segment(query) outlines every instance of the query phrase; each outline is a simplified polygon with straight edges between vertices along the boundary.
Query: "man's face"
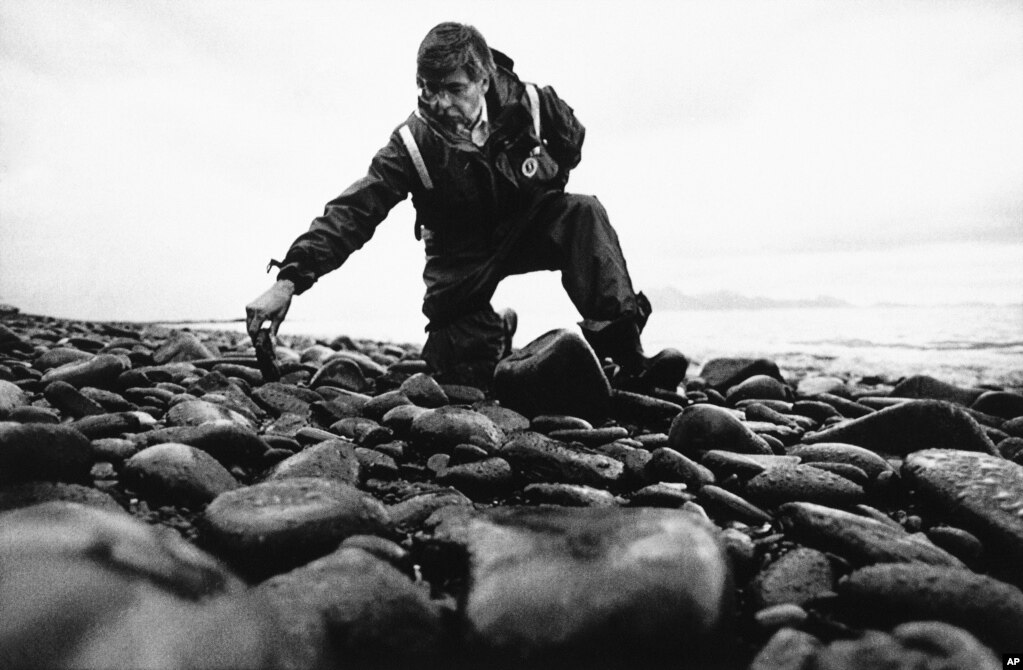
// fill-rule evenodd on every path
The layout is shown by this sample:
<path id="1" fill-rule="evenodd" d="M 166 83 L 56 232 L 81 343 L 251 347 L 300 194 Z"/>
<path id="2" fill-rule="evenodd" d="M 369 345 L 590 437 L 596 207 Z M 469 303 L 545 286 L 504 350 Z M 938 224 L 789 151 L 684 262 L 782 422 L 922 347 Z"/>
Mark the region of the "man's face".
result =
<path id="1" fill-rule="evenodd" d="M 489 78 L 485 76 L 479 81 L 473 82 L 462 67 L 440 80 L 428 81 L 417 77 L 420 90 L 420 96 L 435 116 L 447 123 L 456 130 L 460 130 L 471 125 L 478 115 L 485 95 L 489 87 Z"/>

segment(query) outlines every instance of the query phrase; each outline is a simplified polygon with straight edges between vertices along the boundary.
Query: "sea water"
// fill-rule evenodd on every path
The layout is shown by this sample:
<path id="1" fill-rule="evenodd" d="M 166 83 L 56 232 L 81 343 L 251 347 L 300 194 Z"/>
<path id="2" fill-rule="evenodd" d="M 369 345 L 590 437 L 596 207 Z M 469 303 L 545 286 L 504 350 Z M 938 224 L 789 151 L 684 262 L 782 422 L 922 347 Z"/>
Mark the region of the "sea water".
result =
<path id="1" fill-rule="evenodd" d="M 643 335 L 644 345 L 649 354 L 669 346 L 680 350 L 692 360 L 694 369 L 707 360 L 722 356 L 772 357 L 785 370 L 880 376 L 890 380 L 913 374 L 926 374 L 963 385 L 990 384 L 1023 387 L 1023 305 L 945 305 L 941 306 L 893 306 L 672 311 L 655 309 Z M 369 313 L 347 313 L 345 320 L 287 320 L 280 333 L 327 339 L 343 334 L 356 338 L 419 344 L 425 340 L 425 319 L 419 314 L 394 314 L 384 310 Z M 518 348 L 552 328 L 577 328 L 578 317 L 567 310 L 542 311 L 519 308 L 519 328 L 514 343 Z M 244 329 L 243 323 L 229 324 L 187 324 L 193 327 Z"/>

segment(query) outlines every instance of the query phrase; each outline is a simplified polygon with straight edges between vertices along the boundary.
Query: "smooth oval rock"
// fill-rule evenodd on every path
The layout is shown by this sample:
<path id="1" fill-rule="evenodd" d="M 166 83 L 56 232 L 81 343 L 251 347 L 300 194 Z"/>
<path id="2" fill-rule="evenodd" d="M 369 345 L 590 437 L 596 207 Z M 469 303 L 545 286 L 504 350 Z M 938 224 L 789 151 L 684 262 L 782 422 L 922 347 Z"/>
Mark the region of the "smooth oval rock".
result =
<path id="1" fill-rule="evenodd" d="M 752 399 L 764 399 L 788 401 L 792 399 L 792 390 L 784 383 L 768 375 L 759 374 L 750 376 L 734 386 L 730 387 L 725 395 L 727 401 L 733 405 L 741 400 Z"/>
<path id="2" fill-rule="evenodd" d="M 523 495 L 529 503 L 539 505 L 556 505 L 568 507 L 613 507 L 618 505 L 617 498 L 607 491 L 583 485 L 556 483 L 534 483 L 526 486 L 523 490 Z"/>
<path id="3" fill-rule="evenodd" d="M 354 444 L 345 440 L 333 439 L 310 446 L 278 463 L 270 470 L 265 479 L 271 481 L 300 477 L 316 477 L 341 482 L 352 485 L 358 485 L 361 475 L 360 460 L 356 454 Z"/>
<path id="4" fill-rule="evenodd" d="M 669 659 L 697 662 L 721 654 L 733 607 L 729 564 L 714 527 L 682 511 L 649 508 L 550 508 L 498 509 L 486 515 L 450 515 L 437 527 L 433 543 L 458 546 L 469 557 L 470 589 L 465 599 L 464 616 L 473 647 L 480 652 L 479 663 L 531 668 L 540 662 L 547 667 L 660 667 Z"/>
<path id="5" fill-rule="evenodd" d="M 81 432 L 64 425 L 40 424 L 20 424 L 0 421 L 0 482 L 13 482 L 33 480 L 88 482 L 92 459 L 90 442 Z"/>
<path id="6" fill-rule="evenodd" d="M 909 455 L 903 464 L 902 473 L 909 486 L 923 498 L 946 512 L 966 529 L 993 543 L 1016 561 L 1023 559 L 1023 467 L 1003 458 L 975 452 L 964 452 L 956 450 L 923 450 Z"/>
<path id="7" fill-rule="evenodd" d="M 842 476 L 806 465 L 801 464 L 771 468 L 753 477 L 744 484 L 743 492 L 753 503 L 769 507 L 775 507 L 787 502 L 802 501 L 838 507 L 850 506 L 864 501 L 865 493 L 862 487 Z"/>
<path id="8" fill-rule="evenodd" d="M 511 464 L 515 472 L 530 482 L 580 484 L 598 487 L 607 487 L 621 480 L 625 470 L 624 464 L 616 459 L 585 448 L 573 448 L 566 444 L 531 431 L 525 431 L 514 436 L 501 446 L 497 453 Z"/>
<path id="9" fill-rule="evenodd" d="M 426 453 L 449 452 L 457 445 L 463 443 L 473 444 L 492 452 L 499 446 L 504 438 L 503 434 L 489 418 L 477 411 L 455 407 L 442 407 L 421 413 L 414 418 L 410 427 L 410 440 L 417 449 Z"/>
<path id="10" fill-rule="evenodd" d="M 0 380 L 0 421 L 5 420 L 10 412 L 16 408 L 28 405 L 29 398 L 25 391 L 16 385 L 6 380 Z"/>
<path id="11" fill-rule="evenodd" d="M 217 460 L 202 450 L 182 444 L 166 443 L 146 448 L 125 461 L 123 476 L 125 483 L 146 500 L 155 504 L 174 504 L 191 508 L 197 508 L 211 501 L 222 493 L 238 488 L 238 482 Z"/>
<path id="12" fill-rule="evenodd" d="M 100 354 L 87 359 L 71 362 L 49 370 L 43 375 L 40 381 L 45 385 L 55 381 L 63 381 L 77 388 L 85 386 L 91 386 L 108 389 L 114 387 L 119 375 L 131 367 L 130 362 L 124 357 L 111 354 Z"/>
<path id="13" fill-rule="evenodd" d="M 223 406 L 208 402 L 200 399 L 182 402 L 175 405 L 168 410 L 164 417 L 164 421 L 167 426 L 194 426 L 215 421 L 228 421 L 251 429 L 255 428 L 252 422 L 242 415 Z"/>
<path id="14" fill-rule="evenodd" d="M 838 554 L 856 566 L 884 563 L 908 562 L 946 566 L 963 567 L 962 561 L 917 535 L 908 533 L 899 527 L 870 518 L 825 506 L 804 502 L 792 502 L 781 505 L 778 511 L 782 526 L 793 539 L 807 546 Z"/>
<path id="15" fill-rule="evenodd" d="M 669 446 L 680 453 L 693 456 L 698 452 L 716 449 L 741 453 L 762 454 L 772 454 L 773 452 L 766 442 L 747 427 L 730 410 L 707 404 L 696 404 L 688 407 L 673 420 L 669 432 Z"/>
<path id="16" fill-rule="evenodd" d="M 347 484 L 316 478 L 292 478 L 244 487 L 219 495 L 203 512 L 203 536 L 212 548 L 246 574 L 268 574 L 294 568 L 331 551 L 346 537 L 357 534 L 387 533 L 389 516 L 382 504 Z"/>
<path id="17" fill-rule="evenodd" d="M 504 359 L 497 365 L 494 376 L 494 395 L 503 405 L 515 410 L 530 418 L 542 414 L 565 414 L 593 420 L 605 417 L 610 407 L 611 387 L 594 352 L 579 334 L 559 328 L 546 333 Z"/>
<path id="18" fill-rule="evenodd" d="M 838 443 L 817 443 L 808 445 L 797 445 L 786 450 L 787 454 L 798 457 L 802 462 L 811 463 L 816 462 L 849 464 L 861 469 L 871 478 L 876 477 L 883 472 L 895 469 L 887 461 L 874 452 L 864 448 L 853 445 Z"/>
<path id="19" fill-rule="evenodd" d="M 913 375 L 899 382 L 891 391 L 890 396 L 897 398 L 925 399 L 949 401 L 964 406 L 970 406 L 984 391 L 980 389 L 964 388 L 948 383 L 927 375 Z"/>
<path id="20" fill-rule="evenodd" d="M 709 360 L 703 364 L 699 376 L 712 388 L 719 391 L 724 391 L 755 375 L 765 375 L 784 383 L 784 380 L 776 363 L 768 359 L 738 358 L 730 357 L 728 358 L 716 358 Z"/>
<path id="21" fill-rule="evenodd" d="M 852 602 L 874 622 L 899 622 L 925 620 L 943 621 L 964 628 L 997 649 L 1010 649 L 1023 638 L 1023 593 L 1017 587 L 963 568 L 924 565 L 889 564 L 860 568 L 841 580 L 836 588 L 839 596 Z"/>
<path id="22" fill-rule="evenodd" d="M 108 494 L 95 488 L 74 483 L 42 481 L 32 481 L 0 486 L 0 511 L 6 511 L 38 504 L 57 501 L 76 503 L 115 512 L 124 512 L 123 508 Z"/>
<path id="23" fill-rule="evenodd" d="M 888 670 L 992 670 L 1003 667 L 993 651 L 964 629 L 937 621 L 915 621 L 894 627 L 891 634 L 869 629 L 855 639 L 838 639 L 815 651 L 804 667 L 812 667 L 819 670 L 859 670 L 863 668 L 884 668 Z"/>
<path id="24" fill-rule="evenodd" d="M 834 591 L 836 576 L 829 559 L 822 551 L 804 547 L 799 547 L 786 553 L 763 569 L 751 583 L 750 594 L 757 609 L 788 603 L 802 605 L 818 596 Z"/>
<path id="25" fill-rule="evenodd" d="M 962 408 L 949 402 L 934 400 L 911 400 L 803 437 L 804 443 L 836 442 L 852 444 L 882 453 L 902 455 L 923 449 L 936 448 L 958 449 L 996 454 L 995 446 L 978 423 Z"/>
<path id="26" fill-rule="evenodd" d="M 491 500 L 509 491 L 513 486 L 514 474 L 511 466 L 504 458 L 492 457 L 483 460 L 451 465 L 441 469 L 436 478 L 438 484 L 453 487 L 474 500 Z"/>

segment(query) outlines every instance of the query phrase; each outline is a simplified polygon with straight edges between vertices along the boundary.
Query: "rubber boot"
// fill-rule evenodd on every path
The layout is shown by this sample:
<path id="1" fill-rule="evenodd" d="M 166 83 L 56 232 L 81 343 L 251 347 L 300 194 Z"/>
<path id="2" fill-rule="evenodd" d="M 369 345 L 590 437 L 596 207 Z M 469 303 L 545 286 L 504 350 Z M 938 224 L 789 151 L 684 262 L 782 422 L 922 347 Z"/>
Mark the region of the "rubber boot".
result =
<path id="1" fill-rule="evenodd" d="M 625 318 L 611 323 L 599 329 L 582 327 L 583 335 L 601 361 L 609 357 L 618 367 L 617 373 L 612 369 L 608 376 L 614 386 L 621 389 L 646 392 L 656 388 L 675 391 L 684 378 L 688 367 L 688 359 L 677 349 L 667 348 L 650 359 L 644 355 L 640 337 L 641 324 L 632 318 Z"/>

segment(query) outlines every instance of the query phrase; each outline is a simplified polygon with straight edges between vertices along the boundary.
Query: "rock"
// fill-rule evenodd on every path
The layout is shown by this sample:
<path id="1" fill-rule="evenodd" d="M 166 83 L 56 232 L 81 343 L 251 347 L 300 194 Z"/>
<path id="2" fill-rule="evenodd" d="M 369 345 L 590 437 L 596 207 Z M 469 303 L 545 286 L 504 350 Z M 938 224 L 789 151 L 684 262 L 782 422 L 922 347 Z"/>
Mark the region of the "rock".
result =
<path id="1" fill-rule="evenodd" d="M 676 667 L 680 657 L 693 664 L 721 653 L 732 610 L 731 573 L 714 527 L 682 511 L 647 508 L 550 508 L 497 509 L 485 515 L 448 515 L 438 526 L 431 543 L 457 547 L 469 557 L 469 590 L 465 597 L 464 616 L 476 666 L 497 667 Z"/>
<path id="2" fill-rule="evenodd" d="M 814 636 L 801 630 L 786 627 L 778 630 L 760 650 L 750 665 L 748 670 L 803 670 L 810 667 L 808 663 L 815 654 L 821 645 L 820 640 Z"/>
<path id="3" fill-rule="evenodd" d="M 329 425 L 343 418 L 362 416 L 364 407 L 371 401 L 371 397 L 366 395 L 353 393 L 346 393 L 327 400 L 322 400 L 311 403 L 310 408 L 312 416 L 324 425 Z"/>
<path id="4" fill-rule="evenodd" d="M 386 412 L 379 420 L 382 425 L 390 429 L 397 437 L 405 439 L 410 437 L 412 424 L 415 419 L 422 414 L 431 410 L 410 404 L 406 400 L 406 404 L 400 405 L 393 408 Z"/>
<path id="5" fill-rule="evenodd" d="M 487 417 L 506 435 L 516 431 L 527 430 L 530 426 L 530 420 L 518 412 L 501 406 L 493 402 L 481 402 L 473 405 L 473 409 Z"/>
<path id="6" fill-rule="evenodd" d="M 414 406 L 404 393 L 397 390 L 382 393 L 374 397 L 367 403 L 363 409 L 363 416 L 382 422 L 383 417 L 393 409 L 402 406 Z"/>
<path id="7" fill-rule="evenodd" d="M 968 565 L 974 562 L 984 554 L 984 547 L 980 540 L 974 535 L 962 529 L 945 525 L 934 525 L 926 531 L 926 535 L 931 542 L 952 554 Z"/>
<path id="8" fill-rule="evenodd" d="M 94 354 L 71 347 L 55 347 L 46 351 L 37 357 L 33 364 L 34 368 L 43 372 L 63 365 L 68 363 L 92 359 Z"/>
<path id="9" fill-rule="evenodd" d="M 314 477 L 336 481 L 351 485 L 357 485 L 361 477 L 361 469 L 360 460 L 356 454 L 354 444 L 346 440 L 332 439 L 311 446 L 276 464 L 265 477 L 268 482 L 299 477 Z"/>
<path id="10" fill-rule="evenodd" d="M 291 478 L 244 487 L 219 495 L 206 509 L 202 518 L 202 534 L 205 541 L 218 555 L 222 555 L 241 571 L 250 575 L 267 575 L 289 570 L 332 551 L 347 537 L 356 534 L 386 533 L 388 528 L 387 512 L 382 504 L 346 484 L 317 478 Z"/>
<path id="11" fill-rule="evenodd" d="M 715 449 L 754 454 L 773 454 L 771 448 L 730 411 L 726 409 L 707 404 L 696 404 L 688 407 L 673 420 L 669 432 L 669 446 L 682 454 L 694 455 L 698 452 Z"/>
<path id="12" fill-rule="evenodd" d="M 414 418 L 410 427 L 410 439 L 417 450 L 427 454 L 442 452 L 448 453 L 457 445 L 463 443 L 473 444 L 492 452 L 503 442 L 504 435 L 488 417 L 476 411 L 457 407 L 442 407 L 426 411 Z"/>
<path id="13" fill-rule="evenodd" d="M 310 381 L 309 386 L 314 389 L 323 386 L 330 386 L 358 393 L 369 391 L 373 388 L 373 384 L 366 376 L 362 368 L 357 362 L 345 357 L 338 357 L 327 361 L 314 375 Z"/>
<path id="14" fill-rule="evenodd" d="M 865 493 L 862 487 L 839 475 L 806 465 L 799 465 L 774 467 L 749 479 L 743 487 L 744 494 L 753 503 L 772 508 L 787 502 L 802 501 L 838 507 L 847 507 L 864 501 Z"/>
<path id="15" fill-rule="evenodd" d="M 396 461 L 392 456 L 370 448 L 356 447 L 354 451 L 359 465 L 360 472 L 364 474 L 364 479 L 396 479 L 399 475 L 400 471 Z"/>
<path id="16" fill-rule="evenodd" d="M 975 452 L 929 449 L 910 454 L 903 463 L 902 474 L 907 483 L 920 497 L 948 514 L 965 528 L 985 541 L 990 541 L 1014 561 L 1023 560 L 1023 467 L 999 457 Z"/>
<path id="17" fill-rule="evenodd" d="M 1016 587 L 986 576 L 961 568 L 915 564 L 888 564 L 861 568 L 839 581 L 837 591 L 841 599 L 867 616 L 874 626 L 884 622 L 929 621 L 942 621 L 965 629 L 996 649 L 1012 649 L 1023 637 L 1023 593 Z"/>
<path id="18" fill-rule="evenodd" d="M 575 429 L 592 429 L 594 425 L 582 418 L 565 415 L 540 415 L 533 418 L 530 422 L 530 429 L 536 432 L 547 434 L 556 430 Z"/>
<path id="19" fill-rule="evenodd" d="M 1005 419 L 1012 419 L 1023 415 L 1023 394 L 1006 391 L 988 391 L 983 393 L 970 405 L 970 409 Z"/>
<path id="20" fill-rule="evenodd" d="M 781 505 L 778 511 L 782 527 L 791 538 L 810 547 L 840 555 L 855 566 L 870 565 L 876 563 L 896 563 L 901 562 L 962 567 L 962 563 L 952 555 L 918 535 L 906 533 L 903 529 L 880 521 L 825 506 L 804 502 L 792 502 Z"/>
<path id="21" fill-rule="evenodd" d="M 28 405 L 29 399 L 28 395 L 18 386 L 8 381 L 0 380 L 0 421 L 6 420 L 9 414 L 17 408 Z"/>
<path id="22" fill-rule="evenodd" d="M 817 597 L 833 592 L 836 577 L 830 561 L 822 551 L 804 547 L 798 547 L 779 558 L 760 571 L 751 584 L 750 594 L 754 607 L 758 609 L 788 603 L 803 605 Z"/>
<path id="23" fill-rule="evenodd" d="M 610 426 L 601 428 L 579 429 L 566 429 L 550 431 L 547 436 L 563 442 L 576 442 L 588 447 L 595 447 L 628 437 L 628 430 L 620 426 Z"/>
<path id="24" fill-rule="evenodd" d="M 682 483 L 661 482 L 644 487 L 632 493 L 629 499 L 630 504 L 634 506 L 678 508 L 689 502 L 695 500 L 695 495 L 689 492 L 686 485 Z"/>
<path id="25" fill-rule="evenodd" d="M 808 399 L 826 403 L 830 405 L 840 412 L 842 416 L 849 418 L 858 418 L 874 412 L 875 410 L 861 403 L 850 400 L 840 396 L 826 393 L 822 393 L 810 397 Z"/>
<path id="26" fill-rule="evenodd" d="M 223 493 L 238 488 L 238 482 L 215 458 L 200 450 L 183 444 L 166 443 L 146 448 L 125 461 L 123 476 L 125 484 L 137 492 L 139 496 L 154 504 L 171 504 L 192 508 L 199 508 Z"/>
<path id="27" fill-rule="evenodd" d="M 142 524 L 122 512 L 111 513 L 67 503 L 50 503 L 3 514 L 0 530 L 0 597 L 5 606 L 0 628 L 0 645 L 6 659 L 29 659 L 39 667 L 219 667 L 271 668 L 279 665 L 273 634 L 276 625 L 267 615 L 266 603 L 244 592 L 244 586 L 218 564 L 171 533 Z"/>
<path id="28" fill-rule="evenodd" d="M 401 383 L 399 389 L 413 404 L 428 408 L 436 408 L 448 404 L 448 397 L 441 387 L 432 376 L 422 373 L 416 373 Z"/>
<path id="29" fill-rule="evenodd" d="M 449 488 L 416 493 L 388 507 L 388 512 L 395 528 L 404 532 L 418 531 L 431 515 L 441 509 L 454 506 L 459 507 L 471 507 L 472 501 L 459 491 Z"/>
<path id="30" fill-rule="evenodd" d="M 31 351 L 33 347 L 27 342 L 16 332 L 0 322 L 0 352 Z"/>
<path id="31" fill-rule="evenodd" d="M 851 395 L 850 390 L 845 381 L 838 377 L 833 376 L 815 375 L 811 374 L 803 378 L 797 383 L 795 393 L 797 397 L 804 398 L 812 398 L 821 394 L 830 394 L 848 399 Z"/>
<path id="32" fill-rule="evenodd" d="M 749 377 L 728 389 L 725 395 L 727 402 L 733 405 L 741 400 L 752 399 L 766 399 L 788 401 L 792 400 L 792 390 L 783 382 L 769 375 L 759 374 Z"/>
<path id="33" fill-rule="evenodd" d="M 60 416 L 55 410 L 28 405 L 22 405 L 11 410 L 8 414 L 6 420 L 18 423 L 27 423 L 58 424 L 62 422 Z"/>
<path id="34" fill-rule="evenodd" d="M 804 436 L 803 441 L 807 443 L 834 442 L 849 443 L 882 453 L 904 455 L 921 449 L 942 448 L 996 453 L 994 445 L 977 422 L 961 408 L 949 402 L 933 400 L 915 400 L 899 404 L 827 429 Z"/>
<path id="35" fill-rule="evenodd" d="M 1002 667 L 994 653 L 963 629 L 936 621 L 922 621 L 903 624 L 893 629 L 891 634 L 872 630 L 864 632 L 859 638 L 837 640 L 816 651 L 811 662 L 806 666 L 826 670 L 858 670 L 862 668 L 884 668 L 888 670 L 942 670 L 960 668 L 991 670 Z"/>
<path id="36" fill-rule="evenodd" d="M 344 546 L 337 551 L 287 573 L 270 578 L 255 588 L 271 603 L 281 622 L 280 635 L 288 653 L 283 660 L 282 669 L 343 667 L 362 668 L 405 668 L 440 667 L 444 639 L 443 610 L 431 597 L 425 584 L 414 584 L 405 574 L 361 549 Z"/>
<path id="37" fill-rule="evenodd" d="M 730 520 L 737 520 L 747 524 L 760 525 L 772 522 L 773 518 L 770 514 L 735 493 L 711 484 L 702 486 L 697 493 L 697 501 L 706 509 L 715 515 L 715 518 L 722 518 Z"/>
<path id="38" fill-rule="evenodd" d="M 541 505 L 547 504 L 568 507 L 613 507 L 619 504 L 617 499 L 610 492 L 582 485 L 554 483 L 556 484 L 537 483 L 528 485 L 522 490 L 526 500 L 532 504 Z"/>
<path id="39" fill-rule="evenodd" d="M 529 482 L 579 484 L 600 487 L 612 485 L 621 480 L 624 474 L 624 465 L 618 460 L 586 448 L 576 448 L 531 431 L 525 431 L 514 436 L 501 446 L 497 454 L 509 462 L 515 472 Z"/>
<path id="40" fill-rule="evenodd" d="M 57 381 L 63 381 L 77 388 L 85 386 L 92 386 L 104 389 L 113 388 L 119 376 L 131 367 L 130 362 L 126 357 L 110 354 L 99 354 L 88 359 L 71 362 L 49 370 L 41 378 L 41 383 L 46 384 Z"/>
<path id="41" fill-rule="evenodd" d="M 216 421 L 226 421 L 250 429 L 255 429 L 253 422 L 237 412 L 225 407 L 203 400 L 192 400 L 179 403 L 170 408 L 164 416 L 164 420 L 167 426 L 195 426 Z"/>
<path id="42" fill-rule="evenodd" d="M 795 456 L 805 463 L 835 463 L 852 465 L 862 470 L 871 480 L 886 471 L 893 471 L 893 467 L 884 459 L 874 452 L 864 448 L 848 444 L 823 442 L 814 444 L 793 446 L 786 451 L 788 455 Z"/>
<path id="43" fill-rule="evenodd" d="M 0 486 L 0 511 L 6 511 L 38 504 L 57 501 L 76 503 L 115 512 L 124 511 L 110 495 L 97 489 L 79 484 L 61 482 L 39 481 L 31 481 L 18 484 Z"/>
<path id="44" fill-rule="evenodd" d="M 148 431 L 156 425 L 156 420 L 149 414 L 139 411 L 132 411 L 87 416 L 71 423 L 70 426 L 91 440 L 98 439 L 116 437 L 126 434 L 137 433 Z"/>
<path id="45" fill-rule="evenodd" d="M 323 398 L 314 392 L 293 385 L 280 382 L 272 382 L 261 386 L 253 391 L 253 399 L 273 416 L 278 416 L 284 413 L 296 414 L 305 417 L 311 415 L 310 404 L 319 401 Z"/>
<path id="46" fill-rule="evenodd" d="M 266 442 L 253 431 L 230 422 L 217 421 L 196 426 L 187 426 L 158 429 L 138 435 L 134 441 L 142 448 L 168 442 L 174 442 L 196 447 L 208 453 L 229 469 L 234 466 L 253 467 L 261 463 L 264 455 L 269 448 Z"/>
<path id="47" fill-rule="evenodd" d="M 331 425 L 330 431 L 353 441 L 358 445 L 370 447 L 392 441 L 395 436 L 393 431 L 389 428 L 382 426 L 374 420 L 364 417 L 350 417 L 338 421 Z"/>
<path id="48" fill-rule="evenodd" d="M 783 455 L 741 454 L 734 452 L 718 450 L 711 450 L 703 453 L 700 463 L 722 478 L 732 474 L 738 475 L 744 478 L 748 478 L 763 472 L 769 468 L 799 464 L 800 460 L 797 456 Z"/>
<path id="49" fill-rule="evenodd" d="M 840 411 L 828 403 L 812 400 L 803 400 L 793 403 L 792 414 L 808 417 L 819 424 L 832 419 L 839 419 L 844 418 Z"/>
<path id="50" fill-rule="evenodd" d="M 671 448 L 661 448 L 653 451 L 652 456 L 645 469 L 646 478 L 651 481 L 676 482 L 685 483 L 688 489 L 695 492 L 705 485 L 712 484 L 716 481 L 713 473 L 707 468 Z"/>
<path id="51" fill-rule="evenodd" d="M 514 477 L 511 465 L 504 458 L 492 457 L 483 460 L 451 465 L 441 469 L 436 478 L 438 484 L 452 486 L 473 500 L 492 500 L 506 493 L 512 488 Z"/>
<path id="52" fill-rule="evenodd" d="M 92 461 L 90 442 L 81 432 L 64 425 L 34 424 L 21 424 L 0 422 L 0 482 L 20 482 L 32 480 L 87 482 Z"/>
<path id="53" fill-rule="evenodd" d="M 121 438 L 101 438 L 91 441 L 92 456 L 92 460 L 96 462 L 109 462 L 115 465 L 115 467 L 120 466 L 126 460 L 138 452 L 138 447 L 133 441 Z"/>
<path id="54" fill-rule="evenodd" d="M 896 385 L 891 391 L 890 396 L 896 398 L 943 400 L 965 406 L 969 406 L 984 392 L 980 389 L 962 388 L 936 379 L 926 375 L 915 375 L 905 379 Z"/>
<path id="55" fill-rule="evenodd" d="M 184 362 L 215 358 L 217 353 L 206 346 L 193 334 L 189 332 L 176 332 L 153 353 L 154 362 L 160 365 L 168 363 Z"/>
<path id="56" fill-rule="evenodd" d="M 497 366 L 494 376 L 494 395 L 503 405 L 515 410 L 530 418 L 542 414 L 566 414 L 592 420 L 600 419 L 606 416 L 610 408 L 611 388 L 593 351 L 579 334 L 559 328 L 544 334 L 501 361 Z"/>
<path id="57" fill-rule="evenodd" d="M 755 375 L 766 375 L 784 384 L 784 380 L 775 362 L 767 359 L 737 358 L 716 358 L 708 361 L 702 366 L 699 376 L 714 390 L 723 391 L 734 386 Z"/>
<path id="58" fill-rule="evenodd" d="M 674 417 L 683 411 L 683 406 L 677 403 L 652 397 L 648 395 L 620 390 L 614 390 L 612 394 L 611 415 L 622 421 L 655 426 L 668 425 Z"/>
<path id="59" fill-rule="evenodd" d="M 142 523 L 122 511 L 114 512 L 70 502 L 49 502 L 0 514 L 0 570 L 4 569 L 6 560 L 16 556 L 43 556 L 77 558 L 100 558 L 107 565 L 155 583 L 181 597 L 192 599 L 227 593 L 240 593 L 245 587 L 222 563 L 191 545 L 177 534 L 166 529 Z"/>

